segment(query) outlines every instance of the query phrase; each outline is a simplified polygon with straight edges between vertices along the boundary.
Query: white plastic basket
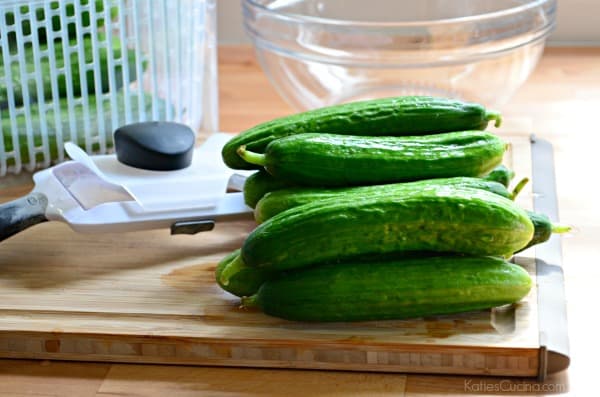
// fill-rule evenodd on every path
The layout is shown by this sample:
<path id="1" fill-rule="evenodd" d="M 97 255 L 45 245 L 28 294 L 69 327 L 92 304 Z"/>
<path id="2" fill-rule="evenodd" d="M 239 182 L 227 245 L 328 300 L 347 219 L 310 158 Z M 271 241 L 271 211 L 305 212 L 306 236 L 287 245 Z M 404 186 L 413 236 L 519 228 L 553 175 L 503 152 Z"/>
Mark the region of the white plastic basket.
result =
<path id="1" fill-rule="evenodd" d="M 217 94 L 215 0 L 0 0 L 0 135 L 0 176 L 45 167 L 64 160 L 63 142 L 73 141 L 90 153 L 106 153 L 112 149 L 112 132 L 121 125 L 137 121 L 166 120 L 182 122 L 199 132 L 217 131 Z"/>

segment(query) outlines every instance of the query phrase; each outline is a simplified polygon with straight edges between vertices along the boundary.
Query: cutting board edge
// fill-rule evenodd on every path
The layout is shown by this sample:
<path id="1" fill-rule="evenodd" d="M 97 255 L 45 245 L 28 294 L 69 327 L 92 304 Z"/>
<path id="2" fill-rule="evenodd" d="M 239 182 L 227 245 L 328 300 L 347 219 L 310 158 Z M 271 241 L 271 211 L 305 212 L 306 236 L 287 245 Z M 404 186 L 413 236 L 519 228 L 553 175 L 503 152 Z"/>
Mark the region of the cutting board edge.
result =
<path id="1" fill-rule="evenodd" d="M 23 359 L 35 359 L 150 364 L 196 365 L 267 368 L 311 369 L 405 373 L 421 373 L 469 375 L 537 377 L 539 372 L 542 351 L 538 348 L 491 347 L 411 344 L 379 345 L 340 343 L 321 343 L 285 346 L 283 342 L 247 340 L 206 340 L 200 337 L 198 341 L 186 339 L 185 344 L 178 340 L 166 341 L 164 337 L 132 337 L 128 341 L 114 340 L 104 335 L 94 337 L 88 334 L 58 334 L 49 332 L 23 333 L 20 342 L 14 333 L 5 336 L 0 332 L 0 358 Z"/>
<path id="2" fill-rule="evenodd" d="M 558 235 L 554 235 L 544 244 L 535 247 L 536 274 L 538 299 L 538 328 L 541 351 L 540 370 L 538 380 L 543 381 L 548 374 L 559 372 L 568 368 L 570 364 L 569 344 L 566 307 L 566 298 L 564 290 L 564 277 L 562 265 L 562 251 L 561 240 Z M 554 220 L 558 220 L 558 206 L 554 159 L 554 150 L 551 142 L 530 135 L 533 190 L 538 193 L 534 197 L 534 209 L 545 214 Z"/>
<path id="3" fill-rule="evenodd" d="M 425 348 L 435 347 L 450 350 L 473 350 L 491 352 L 514 350 L 540 350 L 541 344 L 531 345 L 511 346 L 500 344 L 484 346 L 475 344 L 471 345 L 464 343 L 431 344 L 426 341 L 421 342 L 375 341 L 350 338 L 333 340 L 316 338 L 311 342 L 288 339 L 276 339 L 245 337 L 233 337 L 179 336 L 156 334 L 134 334 L 122 333 L 88 332 L 29 330 L 16 331 L 0 329 L 0 342 L 11 336 L 18 335 L 22 337 L 43 338 L 47 340 L 53 340 L 61 338 L 76 338 L 80 340 L 92 340 L 121 341 L 125 339 L 132 343 L 144 343 L 151 342 L 159 344 L 186 343 L 219 345 L 226 344 L 236 344 L 252 346 L 261 346 L 266 345 L 280 347 L 284 346 L 301 348 L 307 346 L 322 347 L 350 347 L 358 349 L 364 348 L 375 349 L 384 349 L 388 350 L 400 348 L 408 350 L 421 351 Z M 4 346 L 0 343 L 0 355 Z"/>
<path id="4" fill-rule="evenodd" d="M 214 343 L 202 342 L 184 344 L 174 341 L 170 343 L 152 338 L 134 338 L 130 341 L 114 341 L 109 338 L 92 338 L 88 335 L 39 333 L 35 337 L 27 336 L 20 341 L 12 335 L 10 341 L 0 334 L 0 357 L 18 359 L 40 359 L 53 360 L 184 365 L 200 365 L 238 367 L 335 370 L 407 373 L 535 377 L 539 374 L 540 350 L 536 348 L 517 348 L 453 346 L 402 345 L 388 346 L 353 345 L 327 344 L 319 343 L 312 346 L 282 348 L 271 341 L 261 343 L 245 340 L 236 342 L 219 340 Z"/>

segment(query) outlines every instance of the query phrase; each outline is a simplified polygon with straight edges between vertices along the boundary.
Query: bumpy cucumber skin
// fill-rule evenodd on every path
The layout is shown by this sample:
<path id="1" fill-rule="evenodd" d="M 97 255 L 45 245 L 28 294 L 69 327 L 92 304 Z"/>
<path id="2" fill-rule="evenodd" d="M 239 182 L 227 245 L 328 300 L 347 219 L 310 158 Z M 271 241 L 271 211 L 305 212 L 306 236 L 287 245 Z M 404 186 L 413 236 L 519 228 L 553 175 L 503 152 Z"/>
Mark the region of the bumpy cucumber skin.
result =
<path id="1" fill-rule="evenodd" d="M 282 270 L 329 262 L 364 254 L 379 254 L 403 251 L 453 252 L 476 255 L 510 255 L 526 246 L 533 236 L 533 225 L 526 212 L 510 200 L 489 192 L 478 189 L 431 185 L 400 194 L 355 194 L 339 199 L 317 201 L 284 211 L 258 226 L 249 235 L 242 246 L 242 257 L 246 265 Z"/>
<path id="2" fill-rule="evenodd" d="M 261 170 L 247 177 L 243 189 L 244 203 L 251 208 L 255 208 L 258 202 L 266 193 L 277 190 L 289 187 L 292 185 L 288 182 L 281 179 L 275 178 L 263 170 Z"/>
<path id="3" fill-rule="evenodd" d="M 351 194 L 379 194 L 383 192 L 401 194 L 405 189 L 411 191 L 417 188 L 436 184 L 445 186 L 470 187 L 485 190 L 499 195 L 508 199 L 511 198 L 511 193 L 500 183 L 479 178 L 467 177 L 455 177 L 453 178 L 443 178 L 393 184 L 330 189 L 303 187 L 294 187 L 275 190 L 265 194 L 258 202 L 255 207 L 254 216 L 257 223 L 262 223 L 283 211 L 311 202 L 339 197 L 344 197 Z"/>
<path id="4" fill-rule="evenodd" d="M 486 175 L 481 178 L 490 181 L 494 181 L 500 183 L 508 188 L 511 182 L 515 175 L 514 171 L 508 169 L 505 165 L 501 164 L 495 168 Z"/>
<path id="5" fill-rule="evenodd" d="M 240 254 L 240 248 L 224 257 L 218 264 L 215 271 L 215 278 L 219 286 L 224 290 L 239 297 L 249 296 L 257 292 L 260 286 L 267 280 L 273 278 L 273 275 L 269 272 L 259 268 L 244 266 Z M 235 261 L 239 267 L 235 273 L 231 274 L 225 279 L 222 277 L 223 273 L 229 266 L 236 265 Z"/>
<path id="6" fill-rule="evenodd" d="M 242 132 L 227 143 L 222 150 L 222 156 L 225 164 L 234 169 L 257 169 L 261 167 L 246 162 L 237 155 L 236 150 L 244 144 L 248 150 L 261 153 L 271 141 L 289 135 L 307 132 L 373 136 L 396 135 L 415 135 L 475 129 L 482 130 L 486 128 L 491 117 L 484 107 L 478 104 L 443 98 L 419 96 L 405 96 L 370 100 L 326 107 L 272 120 L 258 125 Z M 496 118 L 496 127 L 500 119 Z"/>
<path id="7" fill-rule="evenodd" d="M 479 310 L 517 302 L 527 295 L 531 287 L 531 279 L 527 272 L 519 266 L 495 257 L 458 257 L 447 256 L 380 262 L 364 261 L 323 265 L 290 272 L 276 279 L 265 282 L 254 296 L 242 302 L 248 306 L 257 306 L 267 314 L 289 320 L 304 321 L 356 321 L 402 319 Z"/>
<path id="8" fill-rule="evenodd" d="M 273 141 L 265 150 L 265 168 L 271 175 L 297 184 L 322 187 L 333 186 L 350 186 L 399 182 L 423 179 L 459 176 L 479 176 L 485 174 L 501 163 L 506 145 L 497 135 L 482 131 L 463 131 L 422 136 L 400 137 L 367 137 L 330 134 L 298 134 Z"/>

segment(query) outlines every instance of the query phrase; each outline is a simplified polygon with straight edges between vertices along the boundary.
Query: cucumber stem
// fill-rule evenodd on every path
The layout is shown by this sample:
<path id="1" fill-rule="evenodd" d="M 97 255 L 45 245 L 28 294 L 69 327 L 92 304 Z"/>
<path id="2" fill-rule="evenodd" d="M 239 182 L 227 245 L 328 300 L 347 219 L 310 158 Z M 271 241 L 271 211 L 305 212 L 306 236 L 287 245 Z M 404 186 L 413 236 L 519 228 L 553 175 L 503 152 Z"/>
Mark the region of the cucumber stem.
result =
<path id="1" fill-rule="evenodd" d="M 529 178 L 525 177 L 526 178 L 521 179 L 514 188 L 512 192 L 511 193 L 511 199 L 514 200 L 515 200 L 517 196 L 522 190 L 529 181 Z"/>
<path id="2" fill-rule="evenodd" d="M 496 111 L 487 111 L 485 115 L 485 119 L 488 121 L 494 120 L 494 125 L 497 129 L 501 126 L 502 122 L 502 117 L 500 113 Z"/>
<path id="3" fill-rule="evenodd" d="M 237 150 L 238 155 L 245 161 L 249 163 L 264 166 L 266 165 L 266 156 L 263 154 L 252 152 L 246 149 L 246 145 L 241 145 Z"/>
<path id="4" fill-rule="evenodd" d="M 242 308 L 259 308 L 258 300 L 256 294 L 253 294 L 255 295 L 241 297 L 241 304 Z"/>
<path id="5" fill-rule="evenodd" d="M 554 233 L 561 234 L 566 233 L 572 230 L 572 226 L 557 223 L 553 223 L 552 226 L 552 233 Z"/>
<path id="6" fill-rule="evenodd" d="M 219 283 L 224 286 L 228 285 L 232 275 L 239 273 L 243 268 L 247 267 L 241 258 L 241 254 L 238 254 L 235 259 L 230 262 L 224 267 L 219 276 Z"/>

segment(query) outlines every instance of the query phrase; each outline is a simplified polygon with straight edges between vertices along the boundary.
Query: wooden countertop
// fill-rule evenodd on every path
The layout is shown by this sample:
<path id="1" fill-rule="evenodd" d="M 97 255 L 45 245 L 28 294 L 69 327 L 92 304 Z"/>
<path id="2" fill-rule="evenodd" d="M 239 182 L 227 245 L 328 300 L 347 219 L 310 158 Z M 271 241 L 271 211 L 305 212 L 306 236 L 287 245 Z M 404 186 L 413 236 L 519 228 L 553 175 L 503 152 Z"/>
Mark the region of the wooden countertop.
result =
<path id="1" fill-rule="evenodd" d="M 596 285 L 600 271 L 592 259 L 598 250 L 595 236 L 600 236 L 600 213 L 597 208 L 596 158 L 600 141 L 595 118 L 600 105 L 600 48 L 554 48 L 547 49 L 536 71 L 509 104 L 501 109 L 507 125 L 525 126 L 554 145 L 560 216 L 562 221 L 575 226 L 575 231 L 563 238 L 563 251 L 572 363 L 569 370 L 549 377 L 543 384 L 517 379 L 358 373 L 288 370 L 267 370 L 226 368 L 82 363 L 17 360 L 0 360 L 0 396 L 177 396 L 207 395 L 230 396 L 255 395 L 401 396 L 482 395 L 556 394 L 587 395 L 595 388 L 595 368 L 591 364 L 597 357 L 592 303 L 599 301 L 600 294 Z M 250 47 L 220 47 L 219 59 L 220 113 L 221 130 L 238 131 L 263 121 L 292 112 L 270 85 L 257 64 Z M 31 184 L 19 182 L 0 191 L 0 201 L 27 191 Z"/>

